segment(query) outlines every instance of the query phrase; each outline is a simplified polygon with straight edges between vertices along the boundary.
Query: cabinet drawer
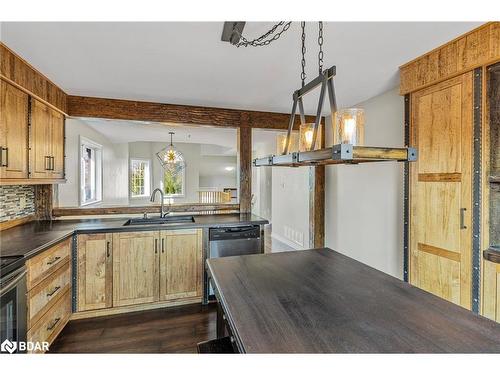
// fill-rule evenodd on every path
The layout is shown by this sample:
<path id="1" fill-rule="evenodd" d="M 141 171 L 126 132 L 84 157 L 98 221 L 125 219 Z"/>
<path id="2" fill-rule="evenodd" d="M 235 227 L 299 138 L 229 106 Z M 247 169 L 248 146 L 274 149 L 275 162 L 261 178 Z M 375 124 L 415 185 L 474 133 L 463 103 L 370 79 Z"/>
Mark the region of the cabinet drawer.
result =
<path id="1" fill-rule="evenodd" d="M 70 289 L 70 270 L 69 263 L 68 261 L 55 272 L 45 279 L 35 287 L 28 292 L 28 327 L 32 327 L 54 304 L 58 298 L 60 296 Z"/>
<path id="2" fill-rule="evenodd" d="M 27 261 L 27 289 L 30 290 L 53 272 L 63 263 L 69 260 L 71 248 L 71 238 L 70 238 L 54 246 L 40 254 L 32 258 Z"/>
<path id="3" fill-rule="evenodd" d="M 30 328 L 27 335 L 28 341 L 41 343 L 45 341 L 51 344 L 64 327 L 68 321 L 71 313 L 71 298 L 70 291 L 68 290 L 61 295 L 59 295 L 52 307 L 45 313 L 37 323 Z"/>

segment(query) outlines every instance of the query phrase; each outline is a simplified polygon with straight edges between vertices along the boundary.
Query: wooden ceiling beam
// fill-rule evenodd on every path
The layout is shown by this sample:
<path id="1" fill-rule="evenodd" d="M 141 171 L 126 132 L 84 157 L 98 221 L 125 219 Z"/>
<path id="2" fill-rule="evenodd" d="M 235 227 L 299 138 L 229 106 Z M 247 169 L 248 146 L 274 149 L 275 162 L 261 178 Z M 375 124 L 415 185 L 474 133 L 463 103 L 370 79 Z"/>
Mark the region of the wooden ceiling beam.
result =
<path id="1" fill-rule="evenodd" d="M 208 107 L 180 105 L 127 100 L 78 96 L 69 95 L 67 101 L 68 115 L 74 117 L 81 117 L 136 121 L 147 121 L 171 123 L 190 125 L 202 125 L 218 127 L 235 127 L 248 126 L 254 128 L 284 130 L 288 128 L 289 114 Z M 306 116 L 306 121 L 314 122 L 314 116 Z M 295 125 L 297 129 L 300 122 L 299 118 L 296 118 Z M 246 119 L 243 124 L 242 118 Z"/>

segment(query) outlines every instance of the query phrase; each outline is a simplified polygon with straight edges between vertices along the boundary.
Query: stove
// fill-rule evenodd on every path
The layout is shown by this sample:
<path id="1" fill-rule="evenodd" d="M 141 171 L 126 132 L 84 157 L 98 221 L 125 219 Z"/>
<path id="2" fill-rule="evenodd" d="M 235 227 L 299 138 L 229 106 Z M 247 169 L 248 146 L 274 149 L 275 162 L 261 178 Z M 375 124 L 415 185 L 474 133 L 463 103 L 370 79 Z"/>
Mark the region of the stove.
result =
<path id="1" fill-rule="evenodd" d="M 20 255 L 18 256 L 1 256 L 0 259 L 0 275 L 3 277 L 15 270 L 22 267 L 23 266 L 25 262 L 24 260 L 24 256 Z"/>

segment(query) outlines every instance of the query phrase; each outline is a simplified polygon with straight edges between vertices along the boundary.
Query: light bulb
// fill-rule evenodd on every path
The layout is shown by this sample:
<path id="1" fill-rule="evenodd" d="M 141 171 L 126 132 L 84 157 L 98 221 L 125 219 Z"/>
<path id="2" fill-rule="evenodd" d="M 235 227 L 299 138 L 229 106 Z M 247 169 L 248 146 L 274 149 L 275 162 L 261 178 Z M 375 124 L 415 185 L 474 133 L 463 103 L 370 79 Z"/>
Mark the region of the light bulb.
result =
<path id="1" fill-rule="evenodd" d="M 311 130 L 307 130 L 304 134 L 304 135 L 308 149 L 311 145 L 313 140 L 313 131 Z"/>

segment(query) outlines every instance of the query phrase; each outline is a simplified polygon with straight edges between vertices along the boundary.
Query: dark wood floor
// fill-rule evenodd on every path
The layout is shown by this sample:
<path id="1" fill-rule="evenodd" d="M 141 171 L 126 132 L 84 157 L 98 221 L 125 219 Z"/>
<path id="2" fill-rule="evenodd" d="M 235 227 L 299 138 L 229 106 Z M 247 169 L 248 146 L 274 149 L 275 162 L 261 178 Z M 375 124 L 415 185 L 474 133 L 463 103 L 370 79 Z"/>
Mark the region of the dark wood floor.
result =
<path id="1" fill-rule="evenodd" d="M 168 308 L 103 317 L 70 321 L 58 337 L 50 347 L 50 353 L 197 353 L 197 343 L 216 337 L 216 305 L 212 304 L 204 307 L 199 304 L 187 306 Z"/>

